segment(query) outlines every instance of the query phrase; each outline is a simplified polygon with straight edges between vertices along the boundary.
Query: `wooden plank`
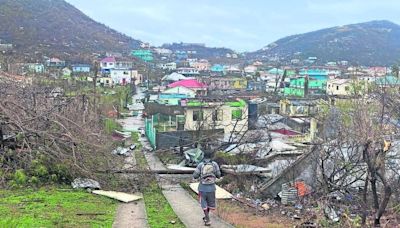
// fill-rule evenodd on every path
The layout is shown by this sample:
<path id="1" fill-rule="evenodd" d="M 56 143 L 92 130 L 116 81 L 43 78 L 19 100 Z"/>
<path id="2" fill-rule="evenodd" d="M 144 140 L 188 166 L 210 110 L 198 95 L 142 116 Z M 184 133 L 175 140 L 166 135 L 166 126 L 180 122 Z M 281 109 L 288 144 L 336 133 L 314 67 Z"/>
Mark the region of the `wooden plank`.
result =
<path id="1" fill-rule="evenodd" d="M 118 200 L 126 203 L 138 200 L 142 198 L 141 196 L 137 195 L 120 192 L 110 191 L 99 190 L 95 190 L 91 193 L 104 196 Z"/>
<path id="2" fill-rule="evenodd" d="M 232 194 L 217 185 L 216 186 L 216 199 L 230 199 L 232 198 Z M 199 183 L 191 183 L 190 186 L 191 189 L 198 194 L 198 189 Z"/>

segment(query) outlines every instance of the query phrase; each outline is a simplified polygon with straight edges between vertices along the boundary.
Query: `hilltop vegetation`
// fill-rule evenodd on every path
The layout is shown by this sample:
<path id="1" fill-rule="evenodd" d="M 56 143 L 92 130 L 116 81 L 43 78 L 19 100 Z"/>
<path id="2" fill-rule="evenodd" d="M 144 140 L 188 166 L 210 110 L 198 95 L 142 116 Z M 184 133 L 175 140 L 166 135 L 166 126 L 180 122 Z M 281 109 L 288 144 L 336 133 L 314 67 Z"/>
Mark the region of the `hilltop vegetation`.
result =
<path id="1" fill-rule="evenodd" d="M 306 58 L 310 56 L 318 57 L 321 62 L 346 60 L 354 64 L 367 65 L 391 65 L 400 59 L 400 26 L 388 21 L 372 21 L 370 22 L 334 27 L 311 32 L 297 35 L 288 36 L 268 45 L 262 49 L 248 55 L 257 58 L 271 56 L 269 57 L 279 56 L 290 60 L 292 58 Z"/>
<path id="2" fill-rule="evenodd" d="M 4 42 L 13 44 L 19 54 L 32 58 L 39 57 L 43 55 L 52 55 L 69 58 L 107 51 L 129 52 L 130 49 L 139 45 L 139 41 L 131 38 L 93 20 L 71 5 L 63 0 L 0 0 L 0 39 Z"/>

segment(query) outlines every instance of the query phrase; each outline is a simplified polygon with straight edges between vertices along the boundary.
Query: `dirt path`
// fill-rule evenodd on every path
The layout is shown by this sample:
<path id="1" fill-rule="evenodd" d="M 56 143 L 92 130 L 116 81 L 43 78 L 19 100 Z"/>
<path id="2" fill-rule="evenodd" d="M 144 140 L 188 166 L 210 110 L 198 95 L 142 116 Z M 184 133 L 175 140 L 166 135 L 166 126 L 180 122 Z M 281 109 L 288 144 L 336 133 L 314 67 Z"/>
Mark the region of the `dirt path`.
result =
<path id="1" fill-rule="evenodd" d="M 191 196 L 177 183 L 173 183 L 174 181 L 170 180 L 167 175 L 158 175 L 159 183 L 163 189 L 163 193 L 169 203 L 177 215 L 187 228 L 195 228 L 202 227 L 203 225 L 202 217 L 204 216 L 203 212 L 198 202 Z M 165 168 L 161 161 L 151 152 L 149 152 L 144 154 L 149 165 L 150 169 L 156 169 L 160 170 Z M 212 227 L 218 228 L 233 227 L 215 215 L 211 214 Z"/>

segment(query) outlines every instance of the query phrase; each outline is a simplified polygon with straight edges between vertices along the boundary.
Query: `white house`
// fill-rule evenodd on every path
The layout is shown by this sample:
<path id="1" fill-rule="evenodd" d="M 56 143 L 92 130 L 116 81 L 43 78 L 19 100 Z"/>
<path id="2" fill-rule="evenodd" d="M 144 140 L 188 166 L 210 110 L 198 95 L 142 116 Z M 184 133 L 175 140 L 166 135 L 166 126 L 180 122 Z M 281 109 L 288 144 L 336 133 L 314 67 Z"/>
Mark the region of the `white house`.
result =
<path id="1" fill-rule="evenodd" d="M 257 70 L 257 67 L 253 65 L 248 65 L 250 66 L 246 66 L 244 69 L 245 73 L 250 74 L 255 74 Z"/>
<path id="2" fill-rule="evenodd" d="M 179 73 L 185 76 L 194 76 L 199 75 L 199 71 L 195 68 L 178 68 L 177 71 L 177 73 Z"/>
<path id="3" fill-rule="evenodd" d="M 171 70 L 176 70 L 177 66 L 175 62 L 171 62 L 169 63 L 163 63 L 157 64 L 157 67 L 164 70 L 168 70 L 173 71 Z"/>
<path id="4" fill-rule="evenodd" d="M 130 84 L 134 79 L 135 84 L 137 84 L 141 83 L 142 79 L 141 75 L 140 74 L 139 75 L 137 70 L 127 69 L 111 69 L 110 72 L 110 76 L 113 82 L 113 84 L 118 85 L 123 85 Z"/>
<path id="5" fill-rule="evenodd" d="M 173 51 L 169 49 L 163 48 L 155 48 L 154 50 L 156 54 L 160 55 L 169 56 L 173 54 Z"/>
<path id="6" fill-rule="evenodd" d="M 193 90 L 185 87 L 179 86 L 173 88 L 169 88 L 163 91 L 164 94 L 182 94 L 187 95 L 188 98 L 194 98 L 196 96 L 196 92 Z"/>
<path id="7" fill-rule="evenodd" d="M 202 100 L 203 106 L 190 105 L 188 100 L 187 104 L 184 101 L 182 105 L 185 110 L 185 119 L 184 130 L 198 130 L 223 129 L 224 133 L 241 132 L 246 132 L 248 128 L 248 107 L 245 101 L 218 102 L 216 101 L 207 102 Z"/>
<path id="8" fill-rule="evenodd" d="M 327 95 L 340 96 L 346 96 L 351 94 L 352 79 L 331 79 L 327 81 L 327 85 L 326 89 Z"/>

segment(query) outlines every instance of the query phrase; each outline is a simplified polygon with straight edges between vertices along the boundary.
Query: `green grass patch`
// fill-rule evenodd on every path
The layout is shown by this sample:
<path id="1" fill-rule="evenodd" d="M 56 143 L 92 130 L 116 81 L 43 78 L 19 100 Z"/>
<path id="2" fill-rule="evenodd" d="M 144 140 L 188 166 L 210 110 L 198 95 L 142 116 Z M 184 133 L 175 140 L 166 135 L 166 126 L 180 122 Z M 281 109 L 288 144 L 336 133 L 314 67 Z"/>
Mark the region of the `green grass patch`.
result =
<path id="1" fill-rule="evenodd" d="M 170 227 L 179 228 L 184 228 L 184 225 L 177 216 L 162 193 L 162 189 L 158 185 L 155 177 L 156 176 L 152 175 L 148 177 L 148 180 L 144 187 L 143 192 L 143 196 L 145 204 L 148 221 L 149 226 L 152 228 L 166 228 Z M 137 163 L 140 168 L 148 168 L 147 162 L 143 154 L 140 150 L 136 150 L 135 155 Z M 171 221 L 175 221 L 175 224 L 171 224 Z"/>
<path id="2" fill-rule="evenodd" d="M 0 227 L 111 227 L 114 219 L 117 205 L 117 201 L 102 196 L 98 196 L 82 191 L 77 191 L 70 189 L 20 189 L 16 190 L 0 190 Z"/>
<path id="3" fill-rule="evenodd" d="M 122 126 L 114 119 L 112 119 L 108 118 L 104 120 L 104 124 L 105 130 L 107 134 L 112 134 L 115 130 L 122 131 Z"/>
<path id="4" fill-rule="evenodd" d="M 139 132 L 134 131 L 136 132 L 131 132 L 131 137 L 132 143 L 137 144 L 138 147 L 140 143 L 139 142 Z"/>

